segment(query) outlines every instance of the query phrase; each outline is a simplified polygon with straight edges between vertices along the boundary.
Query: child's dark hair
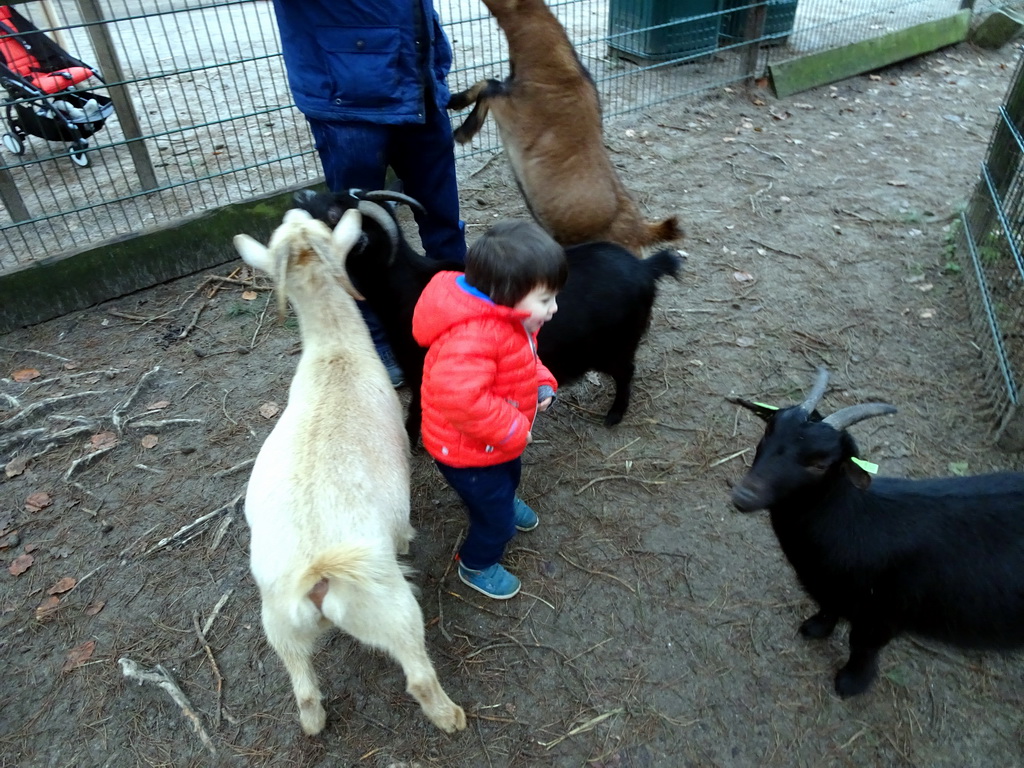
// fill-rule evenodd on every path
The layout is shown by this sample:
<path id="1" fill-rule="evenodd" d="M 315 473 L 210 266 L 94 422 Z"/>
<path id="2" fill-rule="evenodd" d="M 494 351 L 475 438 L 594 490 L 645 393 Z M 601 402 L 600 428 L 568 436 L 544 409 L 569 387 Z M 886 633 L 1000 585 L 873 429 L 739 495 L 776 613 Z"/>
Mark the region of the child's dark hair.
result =
<path id="1" fill-rule="evenodd" d="M 465 278 L 470 285 L 488 295 L 496 304 L 513 307 L 536 287 L 542 285 L 556 292 L 562 290 L 568 275 L 568 266 L 564 251 L 540 226 L 531 221 L 507 220 L 498 223 L 485 233 L 469 248 L 465 263 Z"/>

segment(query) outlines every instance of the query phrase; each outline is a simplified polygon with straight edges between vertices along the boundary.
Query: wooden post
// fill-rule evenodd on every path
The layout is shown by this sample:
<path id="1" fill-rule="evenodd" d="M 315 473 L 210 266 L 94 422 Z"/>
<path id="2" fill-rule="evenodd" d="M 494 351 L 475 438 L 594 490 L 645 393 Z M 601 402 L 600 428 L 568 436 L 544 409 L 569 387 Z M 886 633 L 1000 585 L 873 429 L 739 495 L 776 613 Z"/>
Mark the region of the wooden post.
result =
<path id="1" fill-rule="evenodd" d="M 123 84 L 126 77 L 104 19 L 99 0 L 76 0 L 79 11 L 96 53 L 98 65 L 106 80 L 116 83 L 108 88 L 143 190 L 152 190 L 159 186 L 153 164 L 143 138 L 138 118 L 127 87 Z"/>
<path id="2" fill-rule="evenodd" d="M 0 199 L 15 223 L 26 221 L 31 217 L 9 169 L 6 165 L 0 165 Z"/>
<path id="3" fill-rule="evenodd" d="M 742 40 L 747 44 L 740 52 L 741 62 L 741 71 L 746 73 L 745 84 L 748 90 L 753 87 L 756 79 L 760 73 L 757 70 L 760 48 L 760 40 L 763 36 L 767 12 L 767 2 L 762 2 L 747 11 Z"/>
<path id="4" fill-rule="evenodd" d="M 62 49 L 67 50 L 68 48 L 67 42 L 62 29 L 58 28 L 64 26 L 56 11 L 51 0 L 40 0 L 47 27 L 49 27 L 49 33 L 52 38 Z"/>

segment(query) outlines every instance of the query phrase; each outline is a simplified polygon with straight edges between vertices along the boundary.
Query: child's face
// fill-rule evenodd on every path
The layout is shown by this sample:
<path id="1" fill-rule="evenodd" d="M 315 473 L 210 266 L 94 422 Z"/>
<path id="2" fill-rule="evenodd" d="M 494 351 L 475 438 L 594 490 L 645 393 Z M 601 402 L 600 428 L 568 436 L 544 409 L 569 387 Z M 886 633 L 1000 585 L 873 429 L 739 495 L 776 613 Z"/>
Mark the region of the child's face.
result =
<path id="1" fill-rule="evenodd" d="M 519 311 L 528 312 L 530 316 L 524 319 L 524 325 L 530 333 L 535 333 L 540 330 L 544 323 L 550 320 L 557 310 L 556 296 L 557 292 L 546 286 L 541 285 L 536 287 L 532 290 L 516 304 L 514 308 Z"/>

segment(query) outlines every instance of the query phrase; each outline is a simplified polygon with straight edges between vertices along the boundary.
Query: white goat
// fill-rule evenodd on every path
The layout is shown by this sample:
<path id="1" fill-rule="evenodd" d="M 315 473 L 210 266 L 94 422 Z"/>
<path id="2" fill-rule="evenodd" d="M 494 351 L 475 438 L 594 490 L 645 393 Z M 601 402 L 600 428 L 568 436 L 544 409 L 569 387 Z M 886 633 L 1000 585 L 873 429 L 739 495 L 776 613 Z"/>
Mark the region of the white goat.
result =
<path id="1" fill-rule="evenodd" d="M 289 392 L 288 405 L 258 454 L 247 489 L 245 512 L 251 532 L 251 570 L 261 593 L 263 625 L 268 641 L 281 658 L 291 678 L 303 731 L 318 734 L 325 725 L 325 713 L 311 657 L 316 639 L 332 623 L 364 643 L 387 651 L 402 665 L 409 691 L 435 726 L 449 733 L 466 727 L 465 713 L 444 693 L 425 648 L 423 615 L 395 555 L 407 552 L 414 533 L 409 521 L 410 499 L 409 449 L 399 400 L 378 357 L 353 297 L 360 298 L 345 272 L 344 259 L 361 234 L 361 215 L 349 210 L 334 231 L 302 211 L 291 210 L 266 247 L 246 235 L 235 236 L 234 245 L 247 264 L 274 276 L 281 310 L 290 298 L 299 320 L 303 349 Z"/>

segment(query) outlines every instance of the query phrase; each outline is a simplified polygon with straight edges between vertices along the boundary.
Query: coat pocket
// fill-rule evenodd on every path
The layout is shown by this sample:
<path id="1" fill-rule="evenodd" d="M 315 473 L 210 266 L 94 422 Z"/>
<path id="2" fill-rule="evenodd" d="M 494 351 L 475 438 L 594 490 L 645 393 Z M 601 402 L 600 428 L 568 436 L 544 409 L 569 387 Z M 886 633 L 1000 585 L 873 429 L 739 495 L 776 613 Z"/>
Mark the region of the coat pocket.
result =
<path id="1" fill-rule="evenodd" d="M 319 38 L 327 58 L 332 78 L 330 98 L 335 105 L 343 107 L 384 107 L 400 103 L 401 79 L 399 54 L 401 42 L 400 31 L 398 27 L 360 27 L 356 28 L 331 28 L 319 30 Z"/>

